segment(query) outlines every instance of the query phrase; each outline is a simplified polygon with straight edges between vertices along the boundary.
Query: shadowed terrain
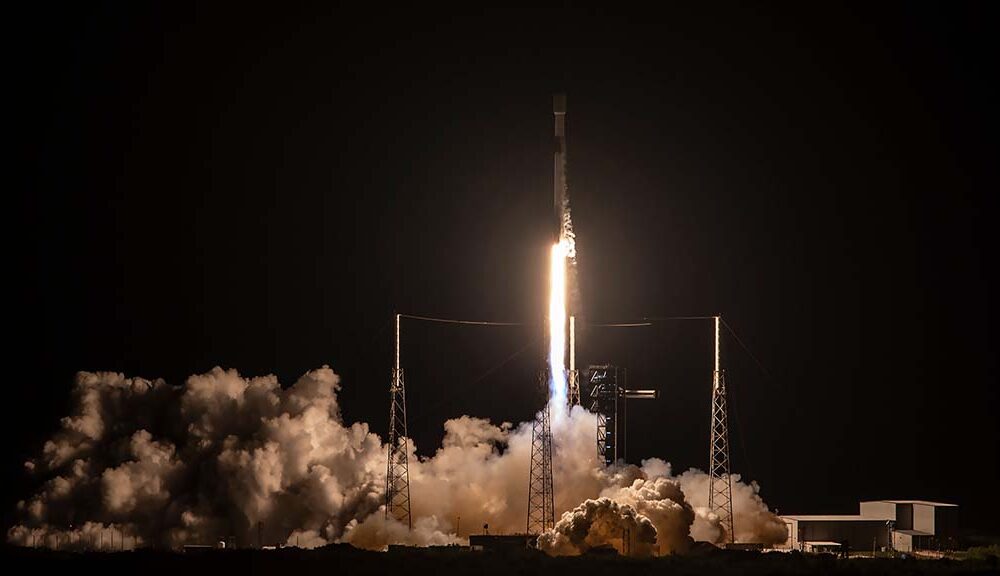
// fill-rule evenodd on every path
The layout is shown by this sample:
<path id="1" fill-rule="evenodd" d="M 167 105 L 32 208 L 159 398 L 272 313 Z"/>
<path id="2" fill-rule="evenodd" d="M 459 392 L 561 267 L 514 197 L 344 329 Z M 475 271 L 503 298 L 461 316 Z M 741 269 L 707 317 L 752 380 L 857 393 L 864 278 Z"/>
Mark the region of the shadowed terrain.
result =
<path id="1" fill-rule="evenodd" d="M 288 548 L 277 550 L 210 550 L 198 553 L 180 553 L 146 550 L 116 553 L 76 553 L 47 551 L 3 546 L 3 566 L 28 567 L 42 573 L 84 572 L 94 574 L 121 573 L 157 575 L 229 574 L 346 574 L 359 575 L 401 573 L 414 574 L 475 574 L 496 575 L 573 574 L 577 576 L 596 574 L 640 575 L 649 574 L 910 574 L 997 574 L 997 556 L 966 560 L 872 559 L 857 558 L 844 561 L 829 555 L 808 555 L 796 553 L 765 553 L 707 550 L 693 555 L 643 559 L 598 555 L 551 557 L 536 551 L 511 554 L 472 552 L 458 548 L 401 549 L 386 553 L 361 550 L 347 545 L 333 545 L 311 550 Z"/>

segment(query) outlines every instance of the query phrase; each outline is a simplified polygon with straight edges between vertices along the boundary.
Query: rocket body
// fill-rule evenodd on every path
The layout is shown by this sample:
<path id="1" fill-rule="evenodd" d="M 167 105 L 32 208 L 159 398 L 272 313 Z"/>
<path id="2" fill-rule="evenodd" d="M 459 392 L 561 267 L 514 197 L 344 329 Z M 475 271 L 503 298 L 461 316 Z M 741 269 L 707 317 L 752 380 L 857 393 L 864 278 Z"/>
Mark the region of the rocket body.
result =
<path id="1" fill-rule="evenodd" d="M 553 183 L 554 187 L 553 195 L 554 209 L 554 239 L 557 243 L 562 236 L 565 224 L 565 212 L 567 204 L 566 163 L 566 143 L 565 130 L 566 94 L 556 94 L 553 98 L 553 109 L 555 124 L 554 177 Z"/>
<path id="2" fill-rule="evenodd" d="M 551 257 L 549 312 L 547 320 L 549 352 L 548 357 L 550 406 L 554 408 L 553 419 L 558 423 L 565 417 L 568 395 L 569 374 L 566 369 L 566 355 L 568 304 L 567 276 L 568 268 L 568 259 L 572 257 L 574 242 L 569 220 L 566 175 L 566 141 L 565 130 L 566 98 L 564 94 L 556 94 L 553 99 L 553 110 L 555 126 L 553 188 L 553 240 Z"/>

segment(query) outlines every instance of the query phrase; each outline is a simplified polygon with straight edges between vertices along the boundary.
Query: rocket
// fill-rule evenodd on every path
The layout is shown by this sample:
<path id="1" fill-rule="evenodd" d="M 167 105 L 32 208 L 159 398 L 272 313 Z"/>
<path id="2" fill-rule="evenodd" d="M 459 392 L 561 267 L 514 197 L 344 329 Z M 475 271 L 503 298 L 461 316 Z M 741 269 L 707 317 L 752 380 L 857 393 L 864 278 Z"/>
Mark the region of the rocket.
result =
<path id="1" fill-rule="evenodd" d="M 553 109 L 555 124 L 555 134 L 553 198 L 554 206 L 554 241 L 558 243 L 562 235 L 565 218 L 564 213 L 567 205 L 566 164 L 566 147 L 565 130 L 566 96 L 563 92 L 553 95 Z"/>

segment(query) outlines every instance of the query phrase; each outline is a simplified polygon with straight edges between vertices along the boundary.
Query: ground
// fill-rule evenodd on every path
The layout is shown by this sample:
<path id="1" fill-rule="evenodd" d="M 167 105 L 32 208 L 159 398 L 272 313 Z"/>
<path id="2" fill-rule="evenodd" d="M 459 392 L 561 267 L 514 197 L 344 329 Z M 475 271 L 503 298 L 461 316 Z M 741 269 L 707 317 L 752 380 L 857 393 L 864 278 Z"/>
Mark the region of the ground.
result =
<path id="1" fill-rule="evenodd" d="M 228 575 L 279 574 L 366 575 L 373 574 L 445 574 L 452 576 L 464 574 L 516 576 L 540 574 L 585 576 L 589 574 L 613 574 L 620 576 L 651 574 L 664 575 L 737 574 L 744 575 L 789 574 L 998 574 L 997 557 L 992 555 L 972 560 L 863 559 L 842 560 L 826 555 L 713 551 L 695 555 L 647 559 L 636 559 L 611 556 L 592 556 L 553 558 L 540 553 L 498 554 L 457 550 L 411 549 L 382 553 L 359 550 L 345 545 L 312 550 L 212 550 L 200 553 L 183 553 L 149 550 L 113 553 L 77 553 L 42 551 L 4 546 L 2 566 L 26 569 L 42 574 L 69 573 L 75 571 L 99 574 L 122 573 L 152 575 L 190 576 L 200 574 Z"/>

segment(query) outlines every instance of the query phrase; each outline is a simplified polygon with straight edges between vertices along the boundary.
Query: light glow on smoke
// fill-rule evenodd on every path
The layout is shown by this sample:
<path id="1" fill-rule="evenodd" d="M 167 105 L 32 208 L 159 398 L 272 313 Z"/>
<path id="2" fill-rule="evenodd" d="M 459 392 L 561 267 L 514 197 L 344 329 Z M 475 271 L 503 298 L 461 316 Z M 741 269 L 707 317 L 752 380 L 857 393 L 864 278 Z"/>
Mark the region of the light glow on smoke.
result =
<path id="1" fill-rule="evenodd" d="M 558 420 L 565 415 L 568 394 L 567 385 L 567 376 L 565 363 L 566 355 L 567 317 L 567 259 L 570 253 L 572 240 L 564 236 L 559 242 L 553 245 L 551 255 L 549 313 L 548 317 L 549 323 L 549 389 L 550 405 L 554 412 L 553 416 Z"/>
<path id="2" fill-rule="evenodd" d="M 388 544 L 437 545 L 467 542 L 468 528 L 458 533 L 458 523 L 511 533 L 523 530 L 528 496 L 523 484 L 532 446 L 532 423 L 495 423 L 466 415 L 445 421 L 442 445 L 420 459 L 409 443 L 413 528 L 384 516 L 384 495 L 387 446 L 364 422 L 344 422 L 339 406 L 340 379 L 328 366 L 308 372 L 288 387 L 273 376 L 245 377 L 230 368 L 192 375 L 181 386 L 111 373 L 79 373 L 68 415 L 26 468 L 38 487 L 17 505 L 17 522 L 5 533 L 8 544 L 76 550 L 109 549 L 113 532 L 115 549 L 147 545 L 178 548 L 186 544 L 213 544 L 224 539 L 237 548 L 263 543 L 315 547 L 337 542 L 382 551 Z M 639 466 L 604 467 L 594 447 L 595 415 L 577 406 L 566 415 L 553 438 L 556 526 L 538 545 L 550 554 L 578 554 L 598 545 L 620 543 L 621 527 L 635 528 L 635 553 L 642 554 L 649 540 L 637 527 L 647 519 L 655 526 L 657 553 L 684 553 L 694 540 L 728 541 L 715 515 L 708 511 L 708 475 L 692 469 L 676 477 L 665 460 L 649 459 Z M 739 542 L 781 543 L 787 538 L 784 522 L 768 511 L 755 486 L 733 477 L 733 495 Z"/>

